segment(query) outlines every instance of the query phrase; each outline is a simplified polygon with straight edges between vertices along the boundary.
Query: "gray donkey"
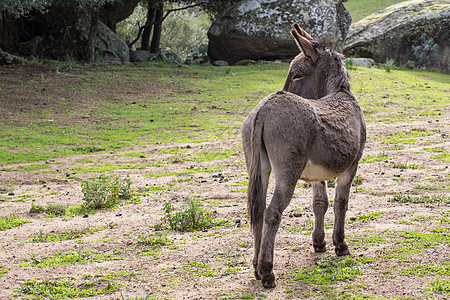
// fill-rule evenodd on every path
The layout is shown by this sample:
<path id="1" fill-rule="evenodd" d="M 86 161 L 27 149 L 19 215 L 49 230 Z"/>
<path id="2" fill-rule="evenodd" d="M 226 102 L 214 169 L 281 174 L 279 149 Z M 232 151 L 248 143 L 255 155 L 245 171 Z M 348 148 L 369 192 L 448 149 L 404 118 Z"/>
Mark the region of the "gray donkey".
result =
<path id="1" fill-rule="evenodd" d="M 253 262 L 256 280 L 261 280 L 264 287 L 269 288 L 275 287 L 275 277 L 273 271 L 274 245 L 275 237 L 281 221 L 282 214 L 290 202 L 298 179 L 313 182 L 313 210 L 315 217 L 313 235 L 313 247 L 316 252 L 326 252 L 324 225 L 324 216 L 329 204 L 326 189 L 325 181 L 338 177 L 334 205 L 335 216 L 333 238 L 336 255 L 350 255 L 345 239 L 344 226 L 351 184 L 364 148 L 366 137 L 365 125 L 359 104 L 350 90 L 349 75 L 342 63 L 342 56 L 325 48 L 321 43 L 311 38 L 297 23 L 290 32 L 293 36 L 302 52 L 292 61 L 283 90 L 265 97 L 250 113 L 242 125 L 242 137 L 248 173 L 248 210 L 254 237 L 254 255 Z M 274 171 L 275 187 L 271 203 L 266 208 L 266 197 L 270 171 Z"/>

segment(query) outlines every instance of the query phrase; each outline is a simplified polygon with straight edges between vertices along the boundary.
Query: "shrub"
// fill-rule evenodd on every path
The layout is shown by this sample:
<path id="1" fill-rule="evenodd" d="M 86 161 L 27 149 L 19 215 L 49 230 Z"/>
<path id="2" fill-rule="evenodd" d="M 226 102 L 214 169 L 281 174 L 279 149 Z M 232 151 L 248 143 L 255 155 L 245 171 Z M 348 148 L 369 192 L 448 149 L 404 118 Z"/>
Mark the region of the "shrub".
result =
<path id="1" fill-rule="evenodd" d="M 102 175 L 85 180 L 82 181 L 82 190 L 84 197 L 85 203 L 84 205 L 88 208 L 96 209 L 105 208 L 110 208 L 118 204 L 120 198 L 127 199 L 131 198 L 131 180 L 128 178 L 122 179 L 118 176 L 106 175 Z"/>
<path id="2" fill-rule="evenodd" d="M 412 51 L 414 56 L 417 60 L 419 66 L 424 67 L 429 62 L 437 58 L 437 49 L 438 45 L 434 43 L 433 37 L 428 39 L 426 33 L 422 33 L 420 40 L 420 45 L 413 45 L 412 47 Z"/>
<path id="3" fill-rule="evenodd" d="M 395 63 L 395 60 L 393 59 L 387 59 L 385 64 L 384 65 L 385 71 L 387 72 L 391 72 L 392 69 Z"/>
<path id="4" fill-rule="evenodd" d="M 165 224 L 172 230 L 182 232 L 189 232 L 202 230 L 206 230 L 216 226 L 222 225 L 225 222 L 222 220 L 217 220 L 212 217 L 212 212 L 200 206 L 199 201 L 189 200 L 187 203 L 189 207 L 182 211 L 174 212 L 174 206 L 169 202 L 164 203 L 164 213 L 165 215 L 162 219 L 162 224 L 156 227 L 162 228 Z"/>

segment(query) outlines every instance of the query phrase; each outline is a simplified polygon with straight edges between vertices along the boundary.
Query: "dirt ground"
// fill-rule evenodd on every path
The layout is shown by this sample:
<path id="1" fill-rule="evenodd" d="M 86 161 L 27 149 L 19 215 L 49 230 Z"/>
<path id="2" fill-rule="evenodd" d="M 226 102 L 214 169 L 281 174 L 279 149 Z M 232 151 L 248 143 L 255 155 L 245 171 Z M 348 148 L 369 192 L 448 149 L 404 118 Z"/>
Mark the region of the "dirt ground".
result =
<path id="1" fill-rule="evenodd" d="M 290 205 L 283 214 L 282 225 L 277 235 L 274 268 L 278 285 L 273 289 L 265 289 L 254 279 L 251 263 L 253 249 L 251 233 L 247 224 L 245 190 L 246 170 L 240 140 L 237 136 L 233 139 L 202 143 L 162 144 L 138 147 L 117 153 L 76 156 L 48 160 L 49 168 L 36 171 L 20 171 L 21 164 L 5 165 L 1 167 L 19 169 L 0 173 L 0 187 L 12 187 L 9 195 L 4 194 L 0 204 L 0 217 L 15 215 L 32 222 L 0 232 L 0 265 L 6 272 L 0 276 L 0 299 L 27 299 L 13 294 L 25 282 L 35 279 L 53 281 L 67 279 L 79 284 L 98 276 L 112 275 L 115 282 L 121 285 L 114 293 L 97 295 L 88 299 L 135 299 L 147 296 L 159 299 L 317 299 L 325 295 L 320 286 L 296 281 L 289 275 L 292 270 L 314 268 L 317 258 L 335 256 L 331 238 L 332 228 L 326 228 L 327 252 L 314 254 L 311 237 L 307 232 L 308 220 L 313 219 L 311 206 L 312 188 L 306 188 L 299 182 Z M 382 258 L 382 249 L 396 247 L 397 239 L 388 239 L 382 243 L 362 245 L 353 240 L 396 231 L 432 232 L 435 228 L 448 228 L 448 223 L 441 224 L 437 218 L 450 212 L 449 204 L 430 203 L 414 204 L 387 201 L 398 193 L 448 197 L 450 174 L 448 163 L 434 157 L 423 148 L 438 147 L 449 149 L 449 109 L 441 117 L 405 123 L 398 122 L 389 124 L 369 123 L 365 156 L 388 155 L 384 161 L 361 163 L 357 173 L 363 177 L 363 184 L 352 188 L 347 219 L 354 220 L 359 216 L 380 212 L 379 218 L 362 222 L 350 222 L 346 226 L 346 234 L 352 256 L 375 259 L 354 281 L 339 281 L 328 287 L 332 291 L 349 291 L 353 295 L 369 295 L 382 298 L 422 298 L 449 299 L 449 294 L 430 294 L 426 292 L 429 281 L 436 279 L 449 280 L 448 271 L 443 275 L 402 275 L 397 270 L 405 270 L 416 264 L 425 265 L 440 265 L 450 261 L 450 246 L 447 238 L 443 244 L 426 247 L 416 254 L 409 254 L 406 260 Z M 103 210 L 87 215 L 48 217 L 43 214 L 29 214 L 31 205 L 47 205 L 51 204 L 74 205 L 83 203 L 81 181 L 96 174 L 90 173 L 66 174 L 72 167 L 104 164 L 119 165 L 148 165 L 156 162 L 153 166 L 117 170 L 107 173 L 131 178 L 134 191 L 145 191 L 140 197 L 141 203 L 124 205 L 116 209 Z M 162 222 L 164 202 L 171 201 L 177 210 L 184 208 L 188 199 L 197 199 L 218 218 L 228 221 L 228 225 L 201 232 L 179 233 L 167 230 L 167 238 L 171 243 L 151 252 L 139 242 L 139 235 L 155 236 L 154 226 Z M 74 249 L 83 249 L 111 255 L 117 259 L 49 267 L 28 267 L 19 265 L 33 256 L 39 258 Z M 396 149 L 376 138 L 398 131 L 423 129 L 434 131 L 432 135 L 417 138 L 417 143 L 402 144 L 403 149 Z M 38 232 L 47 233 L 90 228 L 105 228 L 76 239 L 54 242 L 29 242 Z M 200 152 L 232 150 L 239 154 L 222 159 L 204 162 L 173 160 L 174 155 L 159 150 L 176 147 L 187 149 L 176 157 L 189 158 Z M 221 167 L 219 171 L 151 177 L 152 173 L 175 172 L 213 167 Z M 398 163 L 422 165 L 417 169 L 392 167 Z M 119 155 L 131 152 L 145 153 L 142 157 L 130 157 Z M 326 222 L 333 222 L 333 210 L 331 206 L 326 215 Z M 329 200 L 334 198 L 334 188 L 328 188 Z M 417 188 L 429 185 L 435 188 Z M 448 236 L 450 232 L 444 230 L 443 235 Z"/>

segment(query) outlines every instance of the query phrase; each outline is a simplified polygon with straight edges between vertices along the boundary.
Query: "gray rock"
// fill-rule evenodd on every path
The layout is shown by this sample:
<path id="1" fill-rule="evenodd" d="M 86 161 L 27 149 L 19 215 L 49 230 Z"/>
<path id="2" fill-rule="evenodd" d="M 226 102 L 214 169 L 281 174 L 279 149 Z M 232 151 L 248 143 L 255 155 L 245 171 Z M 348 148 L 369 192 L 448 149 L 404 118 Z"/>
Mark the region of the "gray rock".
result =
<path id="1" fill-rule="evenodd" d="M 450 74 L 450 0 L 410 0 L 393 5 L 358 22 L 351 25 L 344 47 L 344 55 L 349 56 L 373 58 L 378 63 L 384 63 L 388 58 L 395 59 L 396 65 L 404 65 L 410 60 L 419 63 L 418 53 L 413 51 L 413 46 L 421 45 L 424 36 L 428 40 L 433 39 L 433 43 L 437 45 L 435 56 L 425 65 L 430 68 L 436 68 L 444 73 Z"/>
<path id="2" fill-rule="evenodd" d="M 367 67 L 374 67 L 375 65 L 375 63 L 373 59 L 367 58 L 347 58 L 353 60 L 353 66 L 358 67 L 358 66 Z"/>
<path id="3" fill-rule="evenodd" d="M 350 15 L 343 5 L 341 0 L 281 0 L 277 1 L 271 0 L 247 0 L 236 4 L 223 12 L 211 26 L 208 32 L 209 41 L 208 54 L 211 60 L 224 60 L 231 64 L 245 59 L 260 60 L 269 60 L 292 57 L 298 54 L 299 50 L 294 40 L 289 33 L 292 25 L 295 21 L 314 37 L 319 38 L 327 45 L 340 52 L 351 20 Z"/>
<path id="4" fill-rule="evenodd" d="M 98 29 L 96 37 L 95 50 L 95 60 L 97 61 L 109 63 L 114 62 L 122 63 L 130 61 L 130 56 L 128 47 L 125 41 L 121 39 L 109 28 L 101 22 L 99 22 Z M 90 25 L 90 18 L 84 17 L 78 20 L 74 27 L 78 31 L 80 40 L 82 42 L 87 42 L 88 36 Z"/>
<path id="5" fill-rule="evenodd" d="M 212 62 L 212 65 L 215 66 L 229 66 L 229 63 L 227 61 L 221 60 L 216 60 Z"/>
<path id="6" fill-rule="evenodd" d="M 4 52 L 0 47 L 0 65 L 4 65 L 19 64 L 23 63 L 25 61 L 24 58 L 10 54 L 11 53 Z"/>
<path id="7" fill-rule="evenodd" d="M 150 53 L 150 51 L 141 50 L 138 50 L 134 51 L 130 51 L 130 61 L 139 63 L 142 62 L 147 62 L 153 60 L 157 55 L 157 53 Z"/>

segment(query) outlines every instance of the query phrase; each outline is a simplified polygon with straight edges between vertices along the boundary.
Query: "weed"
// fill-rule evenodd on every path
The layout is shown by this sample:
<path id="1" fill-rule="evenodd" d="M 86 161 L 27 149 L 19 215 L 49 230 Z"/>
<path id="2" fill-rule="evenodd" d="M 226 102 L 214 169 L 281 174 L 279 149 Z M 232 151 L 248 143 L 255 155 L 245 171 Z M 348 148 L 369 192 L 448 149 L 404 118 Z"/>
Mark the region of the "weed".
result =
<path id="1" fill-rule="evenodd" d="M 2 231 L 16 227 L 20 226 L 23 224 L 32 222 L 30 220 L 22 219 L 16 216 L 11 216 L 9 217 L 0 217 L 0 231 Z"/>
<path id="2" fill-rule="evenodd" d="M 358 186 L 362 184 L 363 182 L 363 176 L 359 174 L 355 176 L 352 182 L 353 187 L 354 186 Z"/>
<path id="3" fill-rule="evenodd" d="M 386 61 L 384 65 L 384 68 L 386 72 L 391 72 L 392 68 L 393 68 L 395 63 L 395 59 L 386 59 Z"/>
<path id="4" fill-rule="evenodd" d="M 429 203 L 446 204 L 450 203 L 450 197 L 446 196 L 437 196 L 433 195 L 431 196 L 426 195 L 424 196 L 415 196 L 407 195 L 402 193 L 398 193 L 388 200 L 389 202 L 410 203 Z"/>
<path id="5" fill-rule="evenodd" d="M 32 205 L 29 211 L 30 214 L 34 214 L 45 213 L 49 216 L 62 216 L 66 214 L 66 207 L 60 204 L 43 206 L 38 205 L 34 205 L 34 203 L 32 203 Z"/>
<path id="6" fill-rule="evenodd" d="M 82 191 L 84 196 L 85 204 L 87 207 L 95 209 L 104 208 L 110 208 L 118 204 L 119 198 L 128 199 L 131 197 L 131 180 L 128 178 L 122 179 L 118 176 L 108 176 L 104 174 L 82 181 Z"/>
<path id="7" fill-rule="evenodd" d="M 393 165 L 393 168 L 404 169 L 421 169 L 426 167 L 424 165 L 410 164 L 398 163 Z"/>
<path id="8" fill-rule="evenodd" d="M 102 227 L 98 228 L 82 229 L 77 229 L 68 231 L 56 232 L 51 232 L 46 234 L 45 235 L 41 229 L 37 234 L 33 235 L 30 241 L 31 242 L 54 242 L 75 239 L 80 238 L 87 234 L 89 234 L 106 229 L 107 228 Z"/>
<path id="9" fill-rule="evenodd" d="M 167 238 L 167 233 L 163 232 L 156 232 L 156 234 L 154 235 L 148 235 L 140 234 L 138 238 L 139 239 L 138 243 L 144 245 L 150 246 L 154 249 L 157 249 L 167 245 L 171 244 L 171 241 Z"/>
<path id="10" fill-rule="evenodd" d="M 206 209 L 201 207 L 199 201 L 189 200 L 187 203 L 188 207 L 184 211 L 174 212 L 174 208 L 170 202 L 166 202 L 164 205 L 164 213 L 165 215 L 162 219 L 162 223 L 157 226 L 157 229 L 162 228 L 166 225 L 172 230 L 181 232 L 185 232 L 207 230 L 213 227 L 223 225 L 225 221 L 218 219 L 214 219 L 212 212 Z"/>
<path id="11" fill-rule="evenodd" d="M 347 58 L 345 61 L 345 65 L 347 70 L 356 70 L 356 66 L 354 66 L 354 62 L 353 58 Z"/>

